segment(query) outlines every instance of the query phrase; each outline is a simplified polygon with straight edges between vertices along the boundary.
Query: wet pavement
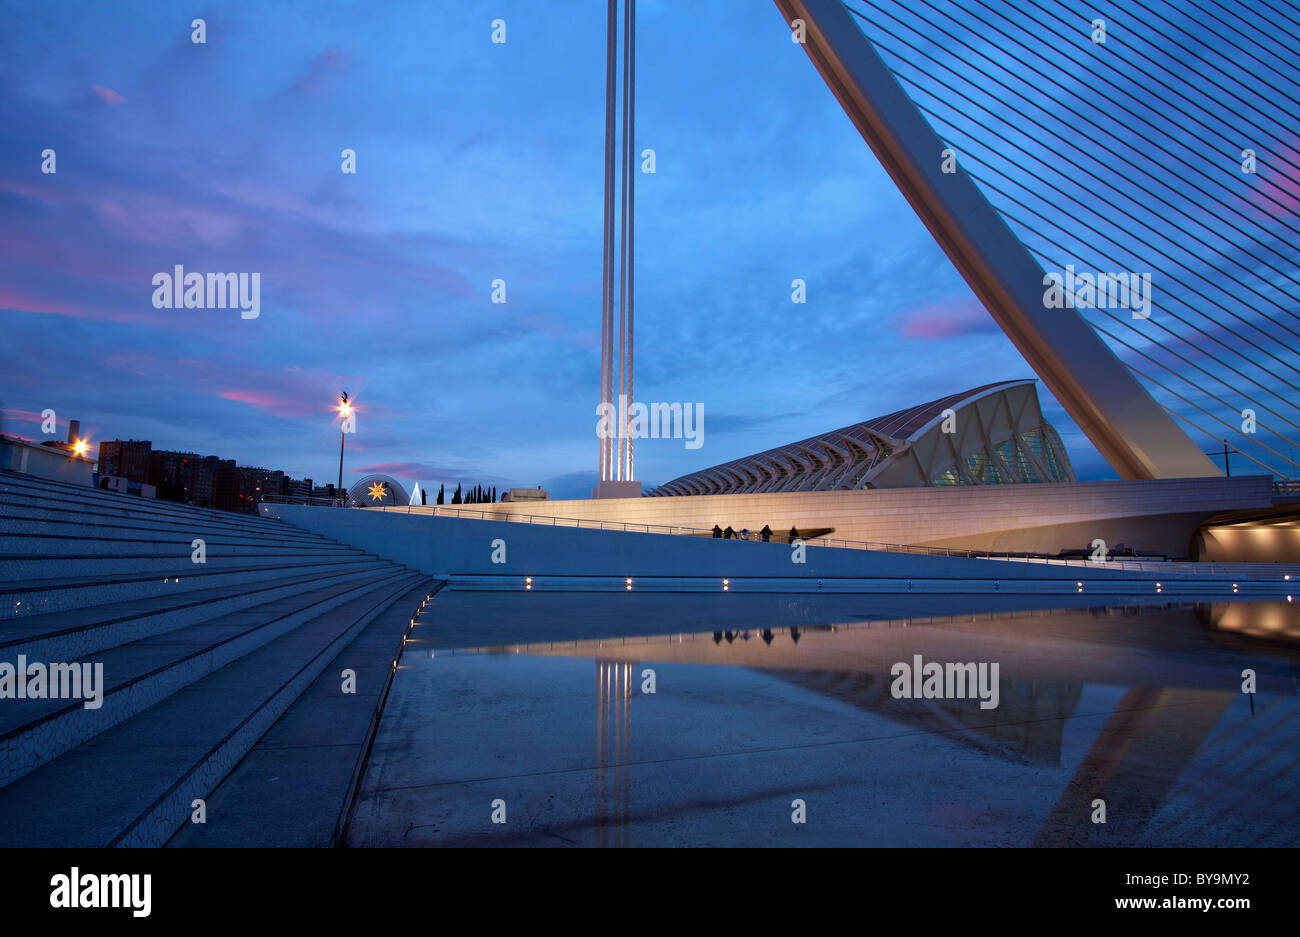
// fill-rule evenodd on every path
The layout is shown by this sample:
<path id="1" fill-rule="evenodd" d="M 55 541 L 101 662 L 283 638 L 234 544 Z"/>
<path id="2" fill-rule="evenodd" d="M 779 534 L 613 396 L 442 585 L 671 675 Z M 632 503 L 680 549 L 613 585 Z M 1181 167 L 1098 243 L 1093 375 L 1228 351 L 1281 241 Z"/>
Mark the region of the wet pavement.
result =
<path id="1" fill-rule="evenodd" d="M 706 597 L 444 592 L 425 611 L 402 658 L 362 783 L 348 845 L 762 846 L 1297 845 L 1300 827 L 1300 608 L 1282 601 L 1176 606 L 1154 604 L 1048 610 L 1008 605 L 955 615 L 951 606 L 864 597 Z M 1244 670 L 1254 674 L 1254 694 L 1242 693 Z"/>

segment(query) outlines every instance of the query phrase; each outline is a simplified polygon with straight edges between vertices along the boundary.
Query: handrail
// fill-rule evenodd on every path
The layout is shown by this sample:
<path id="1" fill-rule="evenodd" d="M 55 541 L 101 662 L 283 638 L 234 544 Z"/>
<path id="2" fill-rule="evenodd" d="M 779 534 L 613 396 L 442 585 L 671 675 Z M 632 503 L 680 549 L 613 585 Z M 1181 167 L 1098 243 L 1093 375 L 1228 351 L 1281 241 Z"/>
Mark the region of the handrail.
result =
<path id="1" fill-rule="evenodd" d="M 1164 560 L 1133 560 L 1054 557 L 1041 554 L 1014 554 L 986 551 L 828 538 L 803 539 L 808 546 L 979 559 L 1097 568 L 1178 573 L 1213 576 L 1232 572 L 1226 565 Z M 661 525 L 491 511 L 457 505 L 386 505 L 368 508 L 388 512 L 416 513 L 431 516 L 454 517 L 590 529 L 692 536 L 712 538 L 712 528 L 697 528 L 681 525 Z M 340 499 L 309 498 L 299 499 L 283 496 L 264 496 L 263 502 L 360 508 L 364 506 L 342 504 Z M 756 536 L 753 542 L 763 542 Z"/>

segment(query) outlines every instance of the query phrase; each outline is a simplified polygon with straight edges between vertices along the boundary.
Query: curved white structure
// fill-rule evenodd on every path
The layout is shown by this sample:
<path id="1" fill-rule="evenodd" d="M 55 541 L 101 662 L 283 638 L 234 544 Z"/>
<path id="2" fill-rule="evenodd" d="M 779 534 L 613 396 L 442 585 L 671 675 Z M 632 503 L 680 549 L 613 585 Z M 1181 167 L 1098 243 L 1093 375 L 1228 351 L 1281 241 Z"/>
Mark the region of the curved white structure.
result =
<path id="1" fill-rule="evenodd" d="M 946 147 L 839 0 L 774 0 L 789 23 L 801 22 L 805 35 L 804 49 L 832 92 L 915 211 L 991 315 L 1057 399 L 1122 479 L 1219 476 L 1223 474 L 1170 417 L 1075 309 L 1044 307 L 1044 271 L 963 169 L 944 174 L 941 155 Z"/>
<path id="2" fill-rule="evenodd" d="M 942 486 L 1071 482 L 1076 480 L 1069 458 L 1054 428 L 1043 417 L 1033 379 L 991 384 L 683 476 L 647 493 L 656 496 L 817 491 Z"/>

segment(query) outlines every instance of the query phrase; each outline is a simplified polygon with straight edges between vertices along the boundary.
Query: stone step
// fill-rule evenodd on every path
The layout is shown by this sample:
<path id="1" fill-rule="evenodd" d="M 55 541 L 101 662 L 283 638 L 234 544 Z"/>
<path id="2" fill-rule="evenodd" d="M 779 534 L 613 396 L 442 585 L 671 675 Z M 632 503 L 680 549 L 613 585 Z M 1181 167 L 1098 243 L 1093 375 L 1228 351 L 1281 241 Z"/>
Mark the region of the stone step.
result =
<path id="1" fill-rule="evenodd" d="M 260 528 L 225 522 L 213 512 L 197 513 L 172 517 L 88 509 L 80 505 L 45 505 L 23 501 L 19 503 L 0 503 L 0 533 L 75 533 L 79 527 L 90 528 L 100 531 L 119 529 L 147 532 L 163 532 L 194 537 L 225 536 L 233 539 L 262 540 L 269 538 L 291 542 L 318 542 L 329 539 L 274 519 L 262 520 Z M 38 523 L 56 525 L 51 527 L 37 527 Z"/>
<path id="2" fill-rule="evenodd" d="M 168 841 L 189 818 L 195 798 L 206 798 L 303 691 L 376 618 L 429 578 L 403 570 L 397 580 L 335 607 L 262 646 L 257 653 L 242 656 L 0 789 L 0 846 L 157 846 Z"/>
<path id="3" fill-rule="evenodd" d="M 275 578 L 290 570 L 344 569 L 367 562 L 383 562 L 359 553 L 354 557 L 324 557 L 300 558 L 257 566 L 232 565 L 211 569 L 194 565 L 182 575 L 162 576 L 145 573 L 57 577 L 0 583 L 0 620 L 36 613 L 59 611 L 121 601 L 182 593 L 190 590 L 236 582 L 250 583 Z"/>
<path id="4" fill-rule="evenodd" d="M 231 553 L 207 550 L 204 563 L 193 563 L 191 549 L 186 544 L 183 551 L 173 549 L 141 555 L 110 555 L 90 553 L 78 555 L 50 556 L 13 555 L 7 551 L 8 543 L 0 545 L 0 587 L 66 577 L 98 577 L 107 579 L 132 574 L 155 574 L 160 577 L 184 577 L 199 571 L 215 571 L 229 568 L 252 569 L 275 566 L 280 567 L 305 560 L 322 563 L 353 561 L 363 554 L 357 551 L 340 548 L 330 551 L 307 552 L 282 548 L 274 552 L 249 552 Z"/>
<path id="5" fill-rule="evenodd" d="M 405 638 L 422 603 L 440 590 L 442 583 L 425 580 L 361 631 L 327 666 L 207 799 L 208 823 L 185 823 L 167 843 L 168 847 L 279 847 L 320 848 L 338 845 L 393 675 L 391 662 L 400 658 Z M 340 693 L 340 674 L 351 669 L 356 679 L 354 695 Z"/>
<path id="6" fill-rule="evenodd" d="M 10 782 L 213 672 L 337 606 L 411 575 L 408 570 L 389 564 L 369 578 L 331 585 L 290 596 L 181 629 L 101 651 L 90 663 L 103 666 L 103 699 L 99 708 L 85 708 L 83 699 L 13 699 L 0 708 L 0 787 Z"/>
<path id="7" fill-rule="evenodd" d="M 83 528 L 79 533 L 0 533 L 0 553 L 10 557 L 113 556 L 184 556 L 188 562 L 194 550 L 190 534 L 165 531 L 144 532 L 139 536 L 88 536 Z M 208 555 L 239 556 L 270 555 L 290 551 L 300 555 L 326 555 L 353 552 L 353 548 L 329 540 L 297 542 L 269 539 L 241 539 L 221 535 L 204 538 L 204 548 Z M 115 529 L 114 533 L 134 533 Z"/>
<path id="8" fill-rule="evenodd" d="M 12 660 L 20 653 L 32 660 L 57 661 L 80 659 L 105 649 L 169 631 L 301 591 L 368 576 L 383 565 L 377 560 L 344 572 L 331 571 L 299 572 L 253 584 L 240 582 L 183 593 L 0 620 L 0 660 Z"/>

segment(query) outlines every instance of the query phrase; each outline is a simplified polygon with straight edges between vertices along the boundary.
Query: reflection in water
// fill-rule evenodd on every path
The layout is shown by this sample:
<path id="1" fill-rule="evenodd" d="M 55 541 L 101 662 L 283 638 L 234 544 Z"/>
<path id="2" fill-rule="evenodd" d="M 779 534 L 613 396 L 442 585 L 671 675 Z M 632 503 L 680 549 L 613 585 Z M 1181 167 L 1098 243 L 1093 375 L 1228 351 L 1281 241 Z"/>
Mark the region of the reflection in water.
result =
<path id="1" fill-rule="evenodd" d="M 597 659 L 596 664 L 598 677 L 596 716 L 597 730 L 595 772 L 595 813 L 594 822 L 597 846 L 627 846 L 630 785 L 628 773 L 631 685 L 637 666 L 635 662 L 629 663 Z"/>
<path id="2" fill-rule="evenodd" d="M 806 626 L 744 628 L 706 633 L 524 645 L 514 649 L 535 656 L 596 657 L 600 688 L 596 782 L 598 844 L 626 845 L 629 795 L 627 775 L 630 678 L 642 660 L 751 667 L 795 686 L 932 735 L 1009 765 L 1064 767 L 1063 738 L 1089 683 L 1127 688 L 1075 767 L 1033 840 L 1036 845 L 1114 845 L 1117 832 L 1133 843 L 1157 835 L 1149 829 L 1159 814 L 1166 830 L 1179 822 L 1169 803 L 1180 782 L 1196 772 L 1214 774 L 1226 764 L 1192 766 L 1211 749 L 1232 760 L 1231 774 L 1252 773 L 1247 783 L 1274 792 L 1265 799 L 1279 808 L 1297 791 L 1296 774 L 1285 751 L 1232 731 L 1211 745 L 1210 738 L 1233 703 L 1243 702 L 1237 686 L 1242 660 L 1258 671 L 1259 690 L 1283 694 L 1271 702 L 1274 723 L 1282 710 L 1296 711 L 1297 671 L 1289 654 L 1255 659 L 1217 643 L 1222 633 L 1263 637 L 1275 642 L 1300 636 L 1300 608 L 1279 602 L 1236 602 L 1208 605 L 1040 611 Z M 981 710 L 976 699 L 895 699 L 890 692 L 890 666 L 915 654 L 934 660 L 1001 662 L 1000 705 L 996 710 Z M 1090 822 L 1093 800 L 1105 793 L 1119 814 L 1104 827 Z"/>
<path id="3" fill-rule="evenodd" d="M 1237 602 L 1213 603 L 1200 606 L 1201 617 L 1209 628 L 1224 632 L 1285 643 L 1300 643 L 1300 605 L 1288 598 L 1288 602 Z"/>
<path id="4" fill-rule="evenodd" d="M 834 617 L 795 601 L 780 610 L 742 606 L 724 616 L 690 617 L 699 597 L 681 598 L 681 618 L 659 597 L 639 613 L 618 599 L 582 597 L 584 612 L 596 602 L 616 637 L 458 650 L 408 662 L 397 678 L 377 751 L 395 754 L 370 776 L 354 828 L 370 844 L 683 845 L 1300 846 L 1300 653 L 1285 643 L 1300 637 L 1300 611 L 1285 603 L 1237 602 L 1195 606 L 1168 604 L 893 619 L 872 618 L 873 600 L 836 605 Z M 1000 706 L 981 710 L 979 699 L 893 698 L 891 667 L 916 655 L 930 662 L 998 662 Z M 530 595 L 530 613 L 557 619 L 574 614 L 571 597 Z M 482 806 L 498 795 L 513 805 L 510 828 L 486 828 Z M 643 665 L 656 669 L 658 691 L 631 704 Z M 595 758 L 591 746 L 591 664 L 597 668 Z M 789 823 L 794 798 L 808 801 L 808 826 Z M 498 596 L 461 600 L 490 615 Z M 687 633 L 662 634 L 663 621 L 691 621 Z M 1242 693 L 1242 672 L 1254 672 L 1258 696 Z M 1098 799 L 1106 801 L 1107 823 L 1091 821 Z"/>
<path id="5" fill-rule="evenodd" d="M 1060 764 L 1061 742 L 1065 720 L 1074 713 L 1082 692 L 1081 683 L 1051 683 L 1005 679 L 999 681 L 1000 701 L 997 710 L 983 710 L 971 699 L 940 699 L 894 700 L 889 691 L 891 678 L 848 671 L 775 671 L 775 675 L 791 683 L 928 732 L 943 733 L 959 743 L 1013 763 Z"/>

